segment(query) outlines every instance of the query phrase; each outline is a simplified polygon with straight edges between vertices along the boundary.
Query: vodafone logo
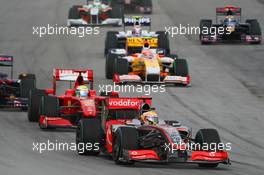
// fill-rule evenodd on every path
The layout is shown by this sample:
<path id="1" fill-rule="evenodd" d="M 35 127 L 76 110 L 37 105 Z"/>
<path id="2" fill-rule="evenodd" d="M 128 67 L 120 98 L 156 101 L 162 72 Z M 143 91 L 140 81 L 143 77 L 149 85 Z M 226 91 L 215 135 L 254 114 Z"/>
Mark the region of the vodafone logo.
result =
<path id="1" fill-rule="evenodd" d="M 135 99 L 131 100 L 133 99 L 109 99 L 109 106 L 122 107 L 135 107 L 140 105 L 140 101 Z"/>

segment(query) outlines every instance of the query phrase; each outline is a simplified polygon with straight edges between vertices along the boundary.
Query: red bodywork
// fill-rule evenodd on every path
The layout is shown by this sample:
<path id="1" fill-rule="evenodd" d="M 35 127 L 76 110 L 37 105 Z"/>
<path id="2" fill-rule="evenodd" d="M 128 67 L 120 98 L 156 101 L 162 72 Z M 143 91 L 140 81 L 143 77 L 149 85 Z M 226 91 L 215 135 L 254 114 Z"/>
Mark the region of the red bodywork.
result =
<path id="1" fill-rule="evenodd" d="M 96 97 L 96 91 L 93 90 L 93 70 L 84 70 L 62 69 L 55 69 L 53 73 L 53 89 L 46 89 L 46 93 L 59 99 L 60 106 L 64 107 L 58 112 L 64 116 L 68 116 L 73 115 L 77 113 L 81 115 L 81 117 L 95 117 L 99 109 L 97 107 L 98 103 L 100 103 L 100 97 Z M 73 120 L 74 116 L 73 117 L 51 116 L 40 115 L 39 124 L 41 128 L 58 127 L 73 127 L 77 124 L 76 120 Z M 74 82 L 74 87 L 71 89 L 67 89 L 64 95 L 56 96 L 57 85 L 57 81 L 65 81 Z M 87 98 L 83 98 L 77 97 L 75 95 L 76 88 L 80 85 L 84 85 L 85 84 L 90 84 L 90 89 Z"/>
<path id="2" fill-rule="evenodd" d="M 236 13 L 236 15 L 241 15 L 241 11 L 242 11 L 240 7 L 235 7 L 231 5 L 227 5 L 229 6 L 216 8 L 216 13 L 219 14 L 225 14 L 229 11 Z"/>
<path id="3" fill-rule="evenodd" d="M 146 97 L 126 98 L 107 98 L 105 99 L 106 105 L 106 110 L 110 110 L 128 109 L 132 109 L 139 112 L 137 113 L 139 113 L 143 104 L 148 104 L 150 107 L 152 103 L 152 98 L 146 96 Z M 129 120 L 122 119 L 114 120 L 110 119 L 105 121 L 105 131 L 106 135 L 105 142 L 105 147 L 107 150 L 107 152 L 111 154 L 112 152 L 113 130 L 114 126 L 123 125 L 128 125 L 132 124 L 132 119 L 127 119 Z"/>
<path id="4" fill-rule="evenodd" d="M 78 9 L 82 19 L 88 23 L 88 24 L 93 22 L 91 20 L 90 18 L 91 16 L 89 13 L 90 11 L 91 10 L 83 7 L 79 8 Z M 103 21 L 109 18 L 110 17 L 109 15 L 109 11 L 113 10 L 111 9 L 113 8 L 108 8 L 103 11 L 100 11 L 99 18 L 100 21 Z"/>

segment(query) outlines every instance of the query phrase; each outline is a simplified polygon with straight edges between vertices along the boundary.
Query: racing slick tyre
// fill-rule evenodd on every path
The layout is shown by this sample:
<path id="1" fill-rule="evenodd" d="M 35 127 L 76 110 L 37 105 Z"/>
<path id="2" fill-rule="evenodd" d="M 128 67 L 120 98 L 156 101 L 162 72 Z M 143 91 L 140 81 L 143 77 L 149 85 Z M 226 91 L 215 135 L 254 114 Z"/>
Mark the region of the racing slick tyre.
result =
<path id="1" fill-rule="evenodd" d="M 189 75 L 188 64 L 186 59 L 175 59 L 174 62 L 173 67 L 171 71 L 172 75 L 186 77 L 190 76 Z M 177 85 L 179 84 L 174 84 Z"/>
<path id="2" fill-rule="evenodd" d="M 124 6 L 119 4 L 115 4 L 113 7 L 112 5 L 112 9 L 109 15 L 110 15 L 110 18 L 118 19 L 122 19 L 123 21 L 124 15 Z M 115 26 L 122 26 L 122 22 L 120 23 L 113 25 Z"/>
<path id="3" fill-rule="evenodd" d="M 201 32 L 200 33 L 199 38 L 201 42 L 201 44 L 207 44 L 209 43 L 201 40 L 203 35 L 202 31 L 204 27 L 205 28 L 210 29 L 212 27 L 212 23 L 213 23 L 211 19 L 203 19 L 201 20 L 200 21 L 200 28 Z"/>
<path id="4" fill-rule="evenodd" d="M 129 72 L 129 64 L 127 60 L 125 59 L 116 59 L 115 68 L 114 67 L 115 73 L 118 73 L 118 75 L 127 75 Z"/>
<path id="5" fill-rule="evenodd" d="M 116 131 L 113 138 L 113 148 L 112 157 L 116 164 L 131 164 L 135 163 L 133 161 L 129 161 L 127 157 L 127 160 L 124 154 L 123 156 L 124 150 L 137 150 L 139 146 L 138 140 L 139 136 L 139 134 L 136 128 L 128 127 L 119 127 Z"/>
<path id="6" fill-rule="evenodd" d="M 108 79 L 112 79 L 114 74 L 115 69 L 114 66 L 115 68 L 115 63 L 118 57 L 118 55 L 110 53 L 106 56 L 105 71 L 105 77 Z"/>
<path id="7" fill-rule="evenodd" d="M 39 115 L 50 116 L 55 117 L 59 117 L 59 99 L 57 97 L 53 96 L 45 95 L 47 96 L 42 96 L 41 98 L 39 111 Z M 47 125 L 48 124 L 43 124 L 43 122 L 39 121 L 39 127 L 42 129 L 50 129 L 53 128 Z"/>
<path id="8" fill-rule="evenodd" d="M 250 19 L 246 20 L 246 23 L 250 24 L 249 31 L 249 35 L 255 35 L 260 36 L 262 35 L 261 28 L 259 22 L 255 19 Z M 256 43 L 254 44 L 259 44 L 262 42 L 260 41 Z"/>
<path id="9" fill-rule="evenodd" d="M 68 18 L 69 19 L 80 19 L 81 17 L 80 13 L 79 12 L 78 8 L 79 8 L 83 7 L 79 5 L 75 5 L 73 6 L 69 9 Z"/>
<path id="10" fill-rule="evenodd" d="M 197 133 L 195 137 L 195 142 L 200 144 L 201 146 L 205 144 L 210 145 L 210 146 L 211 147 L 209 148 L 213 150 L 204 150 L 207 151 L 215 151 L 217 150 L 217 146 L 213 148 L 211 146 L 212 145 L 219 145 L 220 142 L 221 144 L 221 140 L 219 135 L 217 131 L 218 130 L 212 129 L 200 129 Z M 201 163 L 200 162 L 199 167 L 211 168 L 219 166 L 218 165 L 218 163 Z"/>
<path id="11" fill-rule="evenodd" d="M 20 82 L 21 80 L 20 85 L 20 96 L 24 98 L 29 98 L 29 94 L 30 90 L 36 88 L 36 78 L 34 74 L 20 74 L 19 76 Z"/>
<path id="12" fill-rule="evenodd" d="M 118 46 L 118 42 L 116 34 L 118 34 L 118 32 L 116 31 L 108 31 L 106 36 L 105 45 L 104 55 L 107 56 L 108 53 L 110 49 L 115 48 L 119 47 Z"/>
<path id="13" fill-rule="evenodd" d="M 170 47 L 169 38 L 165 31 L 157 31 L 156 34 L 158 34 L 158 48 L 160 48 L 165 49 L 165 53 L 166 51 L 165 55 L 169 55 L 170 53 Z"/>
<path id="14" fill-rule="evenodd" d="M 81 118 L 77 126 L 76 133 L 76 140 L 77 150 L 79 155 L 98 155 L 100 152 L 100 148 L 99 150 L 100 142 L 101 144 L 103 139 L 102 136 L 103 136 L 101 127 L 100 120 L 99 120 L 95 118 Z M 87 149 L 88 146 L 91 149 Z M 79 147 L 82 146 L 82 148 Z"/>
<path id="15" fill-rule="evenodd" d="M 46 95 L 45 92 L 45 90 L 38 89 L 34 88 L 36 89 L 32 89 L 29 91 L 28 108 L 28 121 L 33 122 L 38 122 L 40 115 L 40 106 L 41 98 Z"/>

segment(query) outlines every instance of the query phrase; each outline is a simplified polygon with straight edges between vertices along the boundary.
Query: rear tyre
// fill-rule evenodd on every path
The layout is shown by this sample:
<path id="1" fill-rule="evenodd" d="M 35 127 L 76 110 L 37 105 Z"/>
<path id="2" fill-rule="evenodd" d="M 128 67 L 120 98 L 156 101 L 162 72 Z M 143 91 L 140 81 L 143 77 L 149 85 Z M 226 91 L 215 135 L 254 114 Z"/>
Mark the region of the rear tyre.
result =
<path id="1" fill-rule="evenodd" d="M 69 19 L 80 19 L 81 17 L 80 13 L 78 9 L 79 8 L 83 7 L 79 5 L 75 5 L 73 6 L 69 9 L 68 18 Z"/>
<path id="2" fill-rule="evenodd" d="M 261 37 L 262 34 L 261 29 L 259 22 L 255 19 L 250 19 L 246 20 L 246 23 L 250 24 L 249 31 L 249 35 L 253 35 L 257 36 L 256 35 Z M 256 43 L 254 44 L 259 44 L 262 42 L 260 41 Z"/>
<path id="3" fill-rule="evenodd" d="M 20 96 L 24 98 L 29 98 L 29 93 L 31 89 L 35 89 L 36 87 L 36 78 L 34 74 L 20 74 L 19 77 L 20 81 L 21 79 L 20 88 Z"/>
<path id="4" fill-rule="evenodd" d="M 123 158 L 123 150 L 137 150 L 139 145 L 138 142 L 139 134 L 136 128 L 128 127 L 121 127 L 116 130 L 113 140 L 113 148 L 112 157 L 116 164 L 132 164 L 135 162 L 127 160 L 122 161 L 119 159 Z"/>
<path id="5" fill-rule="evenodd" d="M 104 55 L 106 56 L 108 54 L 109 50 L 113 48 L 117 48 L 118 47 L 118 43 L 116 34 L 118 34 L 118 32 L 116 31 L 108 31 L 107 34 L 105 42 L 105 46 Z"/>
<path id="6" fill-rule="evenodd" d="M 115 68 L 115 63 L 117 59 L 117 55 L 115 54 L 109 53 L 109 55 L 108 53 L 106 57 L 105 70 L 105 77 L 108 79 L 112 79 L 114 74 Z"/>
<path id="7" fill-rule="evenodd" d="M 40 113 L 40 105 L 41 99 L 44 95 L 45 97 L 45 92 L 44 90 L 36 89 L 31 89 L 29 93 L 28 106 L 28 121 L 33 122 L 37 122 L 39 121 Z"/>
<path id="8" fill-rule="evenodd" d="M 210 43 L 201 40 L 204 35 L 202 32 L 204 28 L 210 29 L 212 26 L 212 20 L 208 19 L 204 19 L 200 20 L 200 27 L 201 31 L 199 37 L 199 38 L 201 42 L 201 44 L 208 44 Z"/>
<path id="9" fill-rule="evenodd" d="M 156 32 L 158 35 L 158 48 L 160 48 L 165 49 L 166 55 L 169 55 L 170 53 L 170 47 L 169 38 L 165 31 L 160 31 Z"/>
<path id="10" fill-rule="evenodd" d="M 76 140 L 77 150 L 79 155 L 98 155 L 100 152 L 99 146 L 102 141 L 102 132 L 101 125 L 99 120 L 94 118 L 82 118 L 79 122 L 77 126 L 76 133 Z M 88 146 L 88 150 L 87 148 Z"/>
<path id="11" fill-rule="evenodd" d="M 112 9 L 110 15 L 111 18 L 116 18 L 123 19 L 124 15 L 124 6 L 121 4 L 114 4 L 112 7 Z"/>
<path id="12" fill-rule="evenodd" d="M 222 142 L 221 141 L 220 137 L 217 131 L 218 130 L 212 129 L 200 129 L 197 133 L 195 138 L 195 142 L 200 144 L 201 146 L 205 144 L 210 145 L 215 144 L 217 145 Z M 217 167 L 218 165 L 218 163 L 201 163 L 200 162 L 199 167 L 212 168 Z M 212 148 L 212 150 L 203 150 L 206 151 L 215 151 L 217 150 L 217 146 L 216 148 Z"/>

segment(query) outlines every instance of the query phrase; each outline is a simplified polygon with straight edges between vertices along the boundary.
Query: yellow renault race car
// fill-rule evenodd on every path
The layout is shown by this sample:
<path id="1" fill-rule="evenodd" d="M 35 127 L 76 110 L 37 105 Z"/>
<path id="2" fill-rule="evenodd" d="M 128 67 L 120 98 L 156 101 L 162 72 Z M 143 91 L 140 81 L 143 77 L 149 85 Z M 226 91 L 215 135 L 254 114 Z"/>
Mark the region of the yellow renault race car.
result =
<path id="1" fill-rule="evenodd" d="M 160 83 L 190 86 L 190 77 L 187 63 L 186 59 L 180 59 L 175 55 L 164 55 L 164 49 L 151 49 L 147 42 L 140 53 L 136 53 L 128 55 L 125 49 L 112 49 L 107 56 L 106 61 L 106 78 L 111 79 L 116 83 L 127 83 L 131 82 L 140 83 Z"/>
<path id="2" fill-rule="evenodd" d="M 106 36 L 105 43 L 105 48 L 104 53 L 106 57 L 107 55 L 111 49 L 124 49 L 126 50 L 128 54 L 132 54 L 141 52 L 142 48 L 142 47 L 146 41 L 148 42 L 151 48 L 160 48 L 164 49 L 166 55 L 171 53 L 170 52 L 170 47 L 169 40 L 168 36 L 165 31 L 152 31 L 151 28 L 151 19 L 147 17 L 135 16 L 131 18 L 124 18 L 123 20 L 124 26 L 124 30 L 122 31 L 108 31 Z"/>

